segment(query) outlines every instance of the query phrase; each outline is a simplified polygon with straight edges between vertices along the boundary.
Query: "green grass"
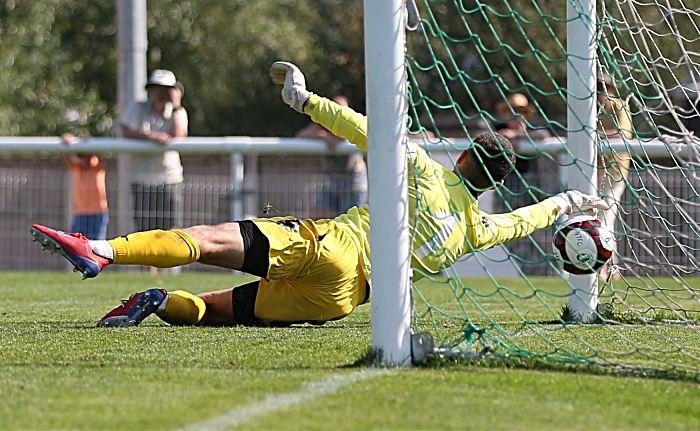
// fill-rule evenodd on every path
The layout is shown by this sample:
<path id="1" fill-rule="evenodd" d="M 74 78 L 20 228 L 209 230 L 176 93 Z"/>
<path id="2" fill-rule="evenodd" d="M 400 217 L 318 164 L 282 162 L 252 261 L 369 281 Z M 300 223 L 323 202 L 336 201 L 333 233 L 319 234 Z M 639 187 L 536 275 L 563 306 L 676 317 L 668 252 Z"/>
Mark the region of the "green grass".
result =
<path id="1" fill-rule="evenodd" d="M 700 369 L 700 326 L 696 318 L 700 305 L 700 278 L 688 278 L 686 288 L 680 289 L 676 280 L 660 277 L 655 279 L 655 290 L 634 288 L 619 280 L 615 286 L 607 288 L 600 302 L 614 302 L 613 311 L 605 314 L 611 319 L 605 324 L 583 325 L 571 322 L 566 316 L 568 285 L 558 277 L 530 277 L 526 279 L 438 279 L 419 282 L 414 290 L 415 313 L 414 320 L 419 330 L 432 332 L 439 345 L 459 345 L 463 350 L 480 351 L 485 344 L 495 348 L 495 353 L 502 356 L 511 355 L 540 358 L 563 362 L 593 362 L 609 366 L 635 367 L 641 370 L 657 369 L 662 373 L 680 374 L 685 373 L 696 380 Z M 475 328 L 485 335 L 480 338 L 474 335 L 474 344 L 463 343 L 466 328 Z"/>
<path id="2" fill-rule="evenodd" d="M 303 325 L 290 328 L 229 328 L 171 327 L 151 317 L 138 328 L 94 328 L 94 322 L 131 293 L 154 286 L 198 292 L 230 287 L 250 279 L 224 274 L 157 276 L 106 273 L 94 280 L 80 281 L 78 275 L 69 273 L 25 273 L 1 272 L 0 283 L 0 429 L 178 429 L 281 394 L 302 392 L 305 384 L 362 370 L 354 364 L 366 357 L 371 338 L 368 306 L 363 306 L 346 319 L 319 327 Z M 429 367 L 396 370 L 344 386 L 339 390 L 259 415 L 237 425 L 241 429 L 660 429 L 700 429 L 700 385 L 693 382 L 543 370 L 451 364 L 439 364 Z M 509 315 L 495 304 L 487 304 L 492 313 Z"/>

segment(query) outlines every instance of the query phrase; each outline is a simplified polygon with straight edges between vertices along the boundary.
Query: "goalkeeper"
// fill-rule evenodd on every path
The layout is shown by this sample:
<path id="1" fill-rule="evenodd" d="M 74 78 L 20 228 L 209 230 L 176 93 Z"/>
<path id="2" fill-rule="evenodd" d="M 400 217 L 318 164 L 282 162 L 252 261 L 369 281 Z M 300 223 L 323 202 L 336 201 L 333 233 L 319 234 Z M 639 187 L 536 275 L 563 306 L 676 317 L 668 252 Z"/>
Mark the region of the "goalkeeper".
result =
<path id="1" fill-rule="evenodd" d="M 95 277 L 108 264 L 136 264 L 167 268 L 196 262 L 246 272 L 261 278 L 257 281 L 234 288 L 194 295 L 184 291 L 149 290 L 135 294 L 100 320 L 98 326 L 135 326 L 153 312 L 167 323 L 179 325 L 230 325 L 271 326 L 305 322 L 319 324 L 345 317 L 359 305 L 369 301 L 371 280 L 369 237 L 369 208 L 354 207 L 334 219 L 302 220 L 291 217 L 276 217 L 178 229 L 137 232 L 107 241 L 90 241 L 78 233 L 64 233 L 39 225 L 30 228 L 33 238 L 46 248 L 67 258 L 85 278 Z M 477 197 L 481 192 L 501 185 L 514 164 L 512 145 L 506 138 L 492 132 L 476 136 L 472 147 L 462 152 L 451 171 L 433 160 L 419 145 L 408 143 L 409 220 L 412 238 L 412 264 L 414 280 L 426 274 L 434 274 L 453 265 L 462 255 L 519 239 L 553 224 L 558 217 L 578 211 L 594 212 L 608 207 L 604 200 L 575 191 L 569 191 L 506 214 L 489 214 L 479 211 Z M 334 133 L 363 149 L 367 150 L 367 117 L 308 91 L 301 71 L 291 63 L 275 62 L 270 73 L 273 83 L 283 84 L 282 97 L 284 102 Z"/>

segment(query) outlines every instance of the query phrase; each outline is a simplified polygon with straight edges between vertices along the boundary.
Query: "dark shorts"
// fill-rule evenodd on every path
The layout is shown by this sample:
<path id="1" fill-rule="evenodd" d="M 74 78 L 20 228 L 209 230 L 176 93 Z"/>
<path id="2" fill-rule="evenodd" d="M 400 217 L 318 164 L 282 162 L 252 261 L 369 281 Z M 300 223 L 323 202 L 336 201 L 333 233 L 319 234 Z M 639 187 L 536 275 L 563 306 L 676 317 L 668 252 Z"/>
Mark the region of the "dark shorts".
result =
<path id="1" fill-rule="evenodd" d="M 75 215 L 70 231 L 71 232 L 79 232 L 89 239 L 94 240 L 105 240 L 106 236 L 109 219 L 108 213 L 101 213 L 97 214 L 80 215 L 80 214 Z"/>
<path id="2" fill-rule="evenodd" d="M 160 229 L 166 230 L 181 227 L 182 225 L 182 209 L 183 193 L 181 184 L 148 184 L 134 183 L 132 186 L 132 193 L 134 201 L 134 218 L 136 225 L 136 231 L 142 231 Z"/>

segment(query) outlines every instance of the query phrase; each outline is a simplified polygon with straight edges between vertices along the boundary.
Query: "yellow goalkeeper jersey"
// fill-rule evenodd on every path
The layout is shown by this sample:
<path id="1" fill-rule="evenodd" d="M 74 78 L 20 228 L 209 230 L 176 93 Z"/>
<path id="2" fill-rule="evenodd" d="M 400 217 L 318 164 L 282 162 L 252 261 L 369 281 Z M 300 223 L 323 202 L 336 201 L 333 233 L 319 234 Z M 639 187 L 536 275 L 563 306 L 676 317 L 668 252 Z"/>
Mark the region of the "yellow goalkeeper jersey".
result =
<path id="1" fill-rule="evenodd" d="M 452 265 L 462 256 L 473 251 L 482 250 L 522 238 L 540 229 L 550 226 L 556 219 L 558 210 L 555 204 L 548 200 L 504 214 L 488 214 L 479 210 L 477 198 L 471 194 L 458 175 L 432 159 L 423 148 L 409 141 L 407 151 L 408 169 L 409 222 L 412 239 L 412 265 L 415 280 L 427 274 L 433 274 Z M 313 121 L 325 127 L 335 135 L 348 140 L 363 150 L 367 151 L 367 117 L 327 99 L 313 94 L 303 108 Z M 369 207 L 365 206 L 361 208 L 354 207 L 334 220 L 353 236 L 362 255 L 363 268 L 367 279 L 371 279 L 369 236 Z"/>

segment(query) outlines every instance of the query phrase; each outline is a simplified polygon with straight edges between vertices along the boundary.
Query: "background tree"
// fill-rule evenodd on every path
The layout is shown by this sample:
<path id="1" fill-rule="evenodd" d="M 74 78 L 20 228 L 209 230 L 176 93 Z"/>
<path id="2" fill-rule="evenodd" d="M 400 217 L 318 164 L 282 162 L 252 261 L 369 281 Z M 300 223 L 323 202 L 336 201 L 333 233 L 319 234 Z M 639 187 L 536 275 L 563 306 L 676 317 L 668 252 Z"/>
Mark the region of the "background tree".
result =
<path id="1" fill-rule="evenodd" d="M 176 3 L 163 0 L 149 2 L 149 67 L 171 67 L 188 89 L 184 103 L 190 114 L 192 135 L 291 135 L 308 120 L 280 107 L 278 89 L 271 85 L 268 74 L 271 63 L 281 59 L 297 63 L 307 75 L 311 90 L 332 95 L 342 89 L 355 104 L 362 102 L 364 81 L 361 2 L 323 0 L 309 1 L 280 0 L 254 3 L 246 0 L 198 0 Z"/>
<path id="2" fill-rule="evenodd" d="M 72 7 L 74 2 L 62 0 L 33 1 L 29 0 L 16 0 L 1 3 L 0 12 L 0 133 L 6 135 L 54 135 L 68 129 L 78 131 L 94 121 L 95 127 L 99 127 L 100 117 L 106 110 L 106 105 L 100 98 L 100 91 L 81 76 L 82 67 L 87 61 L 77 61 L 66 47 L 61 30 L 66 26 L 62 21 L 62 13 Z M 78 19 L 71 22 L 79 23 Z"/>
<path id="3" fill-rule="evenodd" d="M 361 2 L 328 0 L 299 1 L 195 0 L 185 1 L 149 0 L 148 5 L 148 69 L 163 68 L 173 70 L 187 88 L 183 103 L 190 113 L 190 134 L 202 136 L 230 135 L 283 136 L 292 134 L 308 121 L 280 104 L 278 90 L 269 82 L 268 71 L 272 62 L 281 59 L 295 62 L 307 73 L 312 90 L 325 94 L 344 93 L 358 108 L 364 105 L 364 69 Z M 2 69 L 0 78 L 0 135 L 55 135 L 64 131 L 102 136 L 111 135 L 111 126 L 117 115 L 116 88 L 117 82 L 116 13 L 114 0 L 52 0 L 42 1 L 19 0 L 5 3 L 0 12 L 0 42 Z"/>
<path id="4" fill-rule="evenodd" d="M 290 136 L 308 120 L 281 106 L 277 90 L 267 78 L 271 62 L 281 59 L 296 62 L 307 75 L 310 89 L 324 95 L 343 94 L 358 110 L 364 110 L 364 50 L 362 2 L 352 0 L 148 0 L 148 69 L 163 68 L 173 70 L 188 89 L 183 102 L 190 112 L 190 135 L 209 136 L 225 135 Z M 55 135 L 64 131 L 108 137 L 117 112 L 116 0 L 12 0 L 0 4 L 0 135 Z M 565 4 L 527 0 L 498 3 L 465 0 L 458 2 L 422 0 L 416 2 L 429 37 L 410 31 L 408 37 L 414 70 L 423 69 L 415 76 L 417 85 L 438 105 L 451 101 L 461 110 L 475 116 L 492 114 L 492 102 L 520 90 L 541 107 L 543 116 L 551 122 L 565 121 L 566 103 Z M 617 17 L 626 12 L 607 0 L 609 23 L 603 36 L 617 34 Z M 654 42 L 670 53 L 676 40 L 659 36 Z M 649 22 L 659 21 L 658 10 L 644 11 Z M 444 86 L 439 72 L 450 78 Z M 654 86 L 642 86 L 640 93 Z M 655 98 L 657 93 L 639 97 Z M 634 76 L 640 83 L 647 78 Z"/>

